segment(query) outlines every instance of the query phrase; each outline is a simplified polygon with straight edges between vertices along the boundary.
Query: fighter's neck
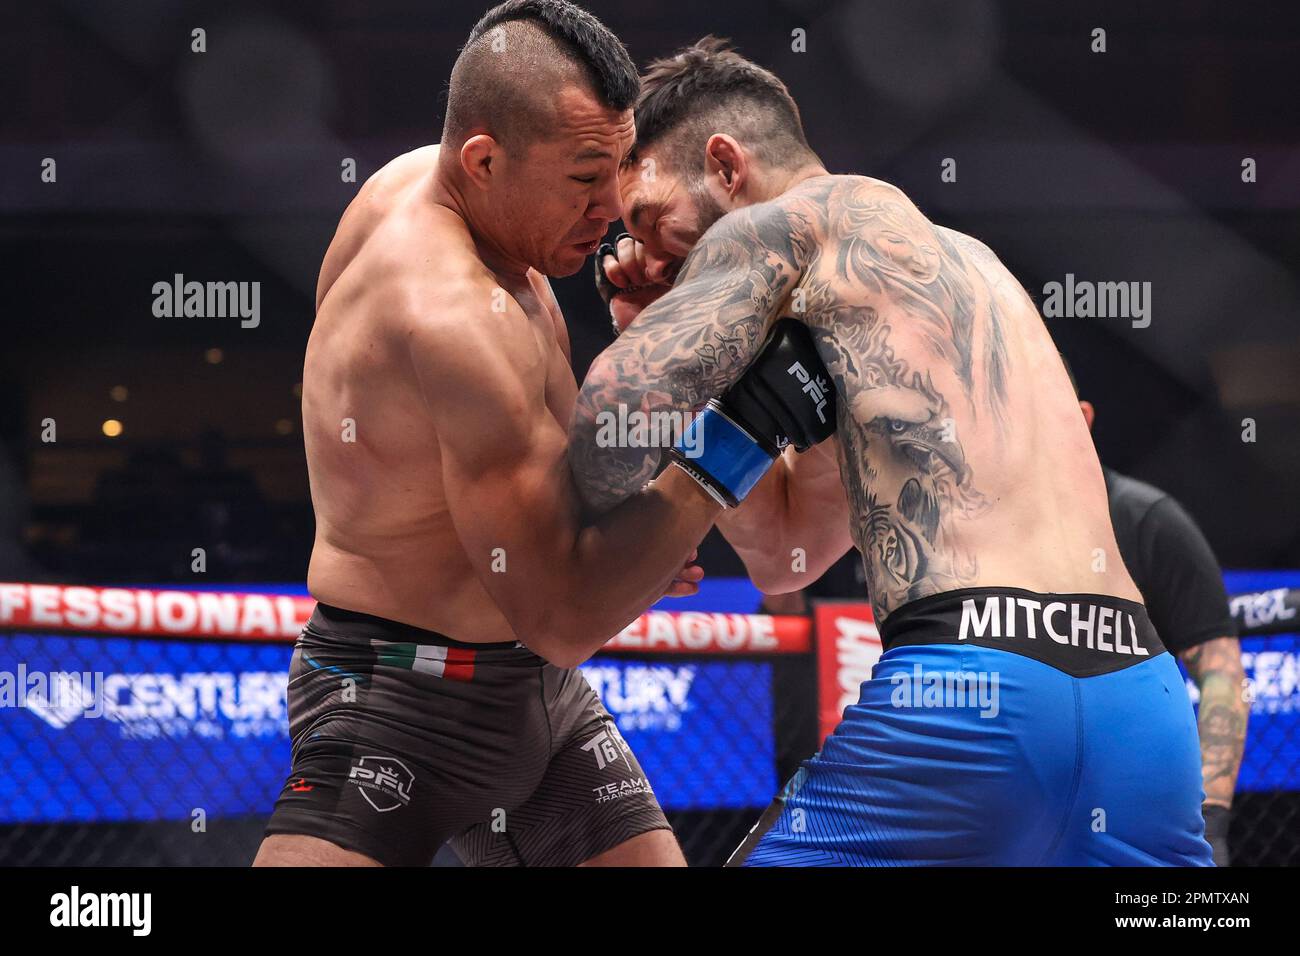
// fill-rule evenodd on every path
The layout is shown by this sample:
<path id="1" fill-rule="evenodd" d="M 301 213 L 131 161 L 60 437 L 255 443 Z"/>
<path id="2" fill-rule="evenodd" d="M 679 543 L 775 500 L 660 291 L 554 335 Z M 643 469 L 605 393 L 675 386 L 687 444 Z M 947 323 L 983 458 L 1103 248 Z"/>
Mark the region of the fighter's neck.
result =
<path id="1" fill-rule="evenodd" d="M 762 177 L 750 190 L 754 202 L 764 202 L 777 198 L 808 179 L 830 175 L 829 171 L 819 162 L 814 162 L 792 169 L 774 169 L 765 171 Z"/>
<path id="2" fill-rule="evenodd" d="M 433 172 L 433 201 L 449 209 L 462 219 L 476 247 L 480 259 L 487 268 L 505 282 L 517 281 L 526 284 L 530 265 L 509 255 L 491 238 L 491 231 L 484 227 L 483 218 L 467 199 L 464 185 L 440 163 Z"/>

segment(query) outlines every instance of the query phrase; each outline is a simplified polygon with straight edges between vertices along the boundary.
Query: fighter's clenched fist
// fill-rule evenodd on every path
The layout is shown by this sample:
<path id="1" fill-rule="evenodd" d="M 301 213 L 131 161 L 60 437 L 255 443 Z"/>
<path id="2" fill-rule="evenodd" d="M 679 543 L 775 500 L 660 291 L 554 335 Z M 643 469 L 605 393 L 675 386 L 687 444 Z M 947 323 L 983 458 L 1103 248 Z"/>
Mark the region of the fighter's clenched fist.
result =
<path id="1" fill-rule="evenodd" d="M 644 244 L 623 233 L 616 238 L 613 244 L 603 243 L 597 251 L 594 261 L 596 287 L 610 310 L 612 325 L 617 335 L 625 330 L 641 311 L 670 290 L 681 260 L 648 255 Z"/>

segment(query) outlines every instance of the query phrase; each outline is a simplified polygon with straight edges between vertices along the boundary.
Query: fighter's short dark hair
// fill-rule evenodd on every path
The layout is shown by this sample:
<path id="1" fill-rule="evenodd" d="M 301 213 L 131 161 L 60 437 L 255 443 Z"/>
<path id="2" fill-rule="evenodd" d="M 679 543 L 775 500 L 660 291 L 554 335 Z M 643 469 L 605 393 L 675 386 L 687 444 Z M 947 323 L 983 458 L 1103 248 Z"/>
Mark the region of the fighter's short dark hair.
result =
<path id="1" fill-rule="evenodd" d="M 780 166 L 806 162 L 814 156 L 804 134 L 798 107 L 780 78 L 733 50 L 730 41 L 710 35 L 666 58 L 652 62 L 641 77 L 641 90 L 634 114 L 637 130 L 636 151 L 629 161 L 648 148 L 659 143 L 667 144 L 670 161 L 676 165 L 702 161 L 704 143 L 712 133 L 727 133 L 758 154 L 763 161 Z"/>
<path id="2" fill-rule="evenodd" d="M 635 65 L 620 40 L 591 13 L 566 0 L 508 0 L 488 10 L 474 26 L 453 67 L 443 136 L 444 142 L 461 143 L 474 125 L 488 125 L 499 138 L 525 140 L 541 133 L 549 115 L 541 106 L 558 91 L 550 87 L 551 75 L 538 70 L 575 68 L 604 105 L 619 112 L 633 107 L 640 87 Z M 500 56 L 494 44 L 499 40 L 507 47 Z"/>

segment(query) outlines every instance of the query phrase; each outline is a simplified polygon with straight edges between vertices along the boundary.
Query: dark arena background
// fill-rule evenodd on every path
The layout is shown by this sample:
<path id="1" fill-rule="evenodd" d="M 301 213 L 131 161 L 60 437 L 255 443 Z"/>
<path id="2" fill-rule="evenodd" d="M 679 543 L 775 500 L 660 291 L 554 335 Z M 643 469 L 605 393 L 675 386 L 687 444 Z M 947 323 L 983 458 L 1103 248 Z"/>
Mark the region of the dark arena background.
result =
<path id="1" fill-rule="evenodd" d="M 51 0 L 8 9 L 0 35 L 6 105 L 0 111 L 0 313 L 0 715 L 0 865 L 242 865 L 251 862 L 289 761 L 284 691 L 292 643 L 311 608 L 304 583 L 314 533 L 300 417 L 301 376 L 320 260 L 343 211 L 366 178 L 396 155 L 438 140 L 452 59 L 486 3 L 461 0 L 287 3 Z M 1300 621 L 1292 626 L 1300 577 L 1300 83 L 1300 22 L 1292 4 L 971 2 L 610 0 L 589 5 L 625 42 L 638 65 L 713 32 L 784 79 L 801 107 L 810 142 L 832 171 L 864 173 L 900 185 L 931 219 L 986 241 L 1042 306 L 1053 284 L 1078 280 L 1149 283 L 1147 319 L 1048 315 L 1046 322 L 1098 414 L 1094 435 L 1102 462 L 1172 493 L 1200 526 L 1220 561 L 1239 627 L 1251 718 L 1228 837 L 1234 865 L 1300 865 Z M 716 531 L 700 552 L 707 577 L 698 597 L 663 601 L 583 667 L 641 760 L 693 865 L 721 865 L 781 783 L 814 751 L 881 651 L 859 572 L 845 560 L 796 607 L 766 605 Z M 156 283 L 244 282 L 259 292 L 259 319 L 158 317 Z M 612 336 L 588 270 L 553 283 L 570 325 L 577 378 Z M 19 702 L 12 691 L 39 673 L 51 685 Z"/>

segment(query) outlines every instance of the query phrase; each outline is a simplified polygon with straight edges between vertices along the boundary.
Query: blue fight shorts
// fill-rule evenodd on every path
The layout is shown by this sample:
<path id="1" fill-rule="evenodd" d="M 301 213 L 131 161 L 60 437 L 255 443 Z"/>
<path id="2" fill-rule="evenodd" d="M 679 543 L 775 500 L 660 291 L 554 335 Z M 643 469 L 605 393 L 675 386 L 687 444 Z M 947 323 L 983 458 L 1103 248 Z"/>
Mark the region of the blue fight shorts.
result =
<path id="1" fill-rule="evenodd" d="M 953 591 L 911 602 L 890 614 L 881 630 L 885 652 L 820 753 L 804 763 L 731 858 L 727 865 L 768 866 L 951 865 L 1076 866 L 1214 865 L 1203 832 L 1201 763 L 1195 717 L 1178 666 L 1159 641 L 1142 605 L 1107 596 L 1084 594 L 1041 594 L 1016 589 L 978 588 Z"/>

